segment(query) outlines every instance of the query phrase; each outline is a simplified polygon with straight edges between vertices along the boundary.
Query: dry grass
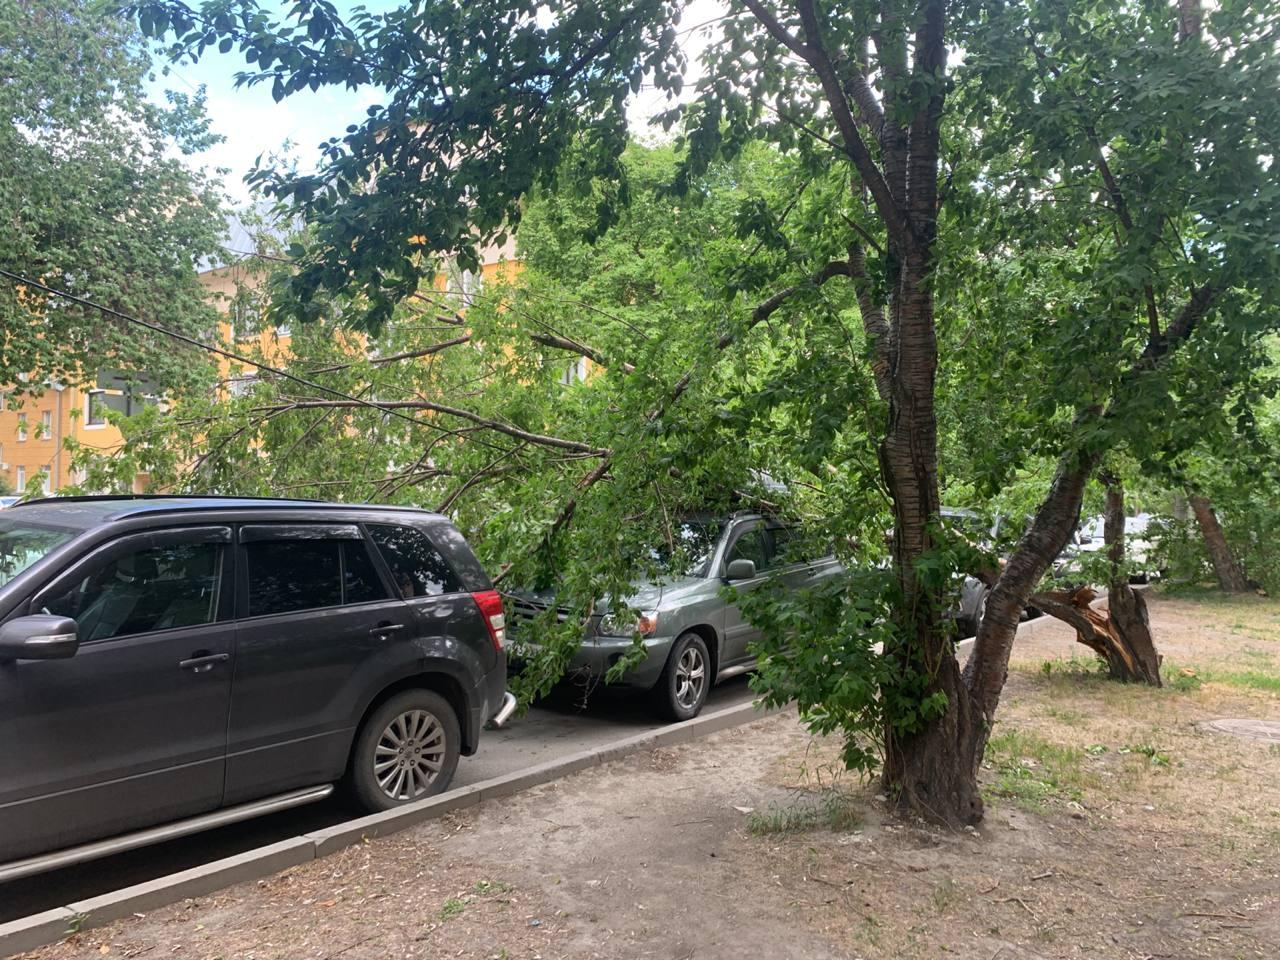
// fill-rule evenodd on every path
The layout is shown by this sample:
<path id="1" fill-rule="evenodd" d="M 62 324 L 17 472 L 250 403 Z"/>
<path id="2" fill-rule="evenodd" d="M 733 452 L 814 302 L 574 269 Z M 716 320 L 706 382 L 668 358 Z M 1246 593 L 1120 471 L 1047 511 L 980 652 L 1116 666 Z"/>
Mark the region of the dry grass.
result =
<path id="1" fill-rule="evenodd" d="M 1151 617 L 1178 684 L 1161 689 L 1117 685 L 1099 675 L 1066 630 L 1053 625 L 1020 642 L 982 776 L 989 812 L 980 830 L 954 833 L 888 819 L 876 789 L 840 773 L 836 745 L 809 739 L 790 716 L 777 717 L 657 754 L 615 762 L 492 805 L 190 904 L 80 936 L 36 955 L 41 960 L 114 955 L 233 960 L 379 960 L 399 956 L 600 960 L 957 958 L 961 960 L 1107 960 L 1280 958 L 1280 749 L 1205 732 L 1196 723 L 1221 716 L 1279 719 L 1280 604 L 1254 598 L 1154 598 Z"/>

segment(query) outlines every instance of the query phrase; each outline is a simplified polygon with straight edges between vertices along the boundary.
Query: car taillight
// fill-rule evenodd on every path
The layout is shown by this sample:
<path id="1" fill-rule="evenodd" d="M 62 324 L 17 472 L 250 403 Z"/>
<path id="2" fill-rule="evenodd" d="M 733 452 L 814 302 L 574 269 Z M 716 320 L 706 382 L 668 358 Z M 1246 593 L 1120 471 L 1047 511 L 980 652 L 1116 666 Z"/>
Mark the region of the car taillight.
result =
<path id="1" fill-rule="evenodd" d="M 492 643 L 497 651 L 502 652 L 505 641 L 505 622 L 503 601 L 500 593 L 494 590 L 472 593 L 474 600 L 488 629 Z"/>

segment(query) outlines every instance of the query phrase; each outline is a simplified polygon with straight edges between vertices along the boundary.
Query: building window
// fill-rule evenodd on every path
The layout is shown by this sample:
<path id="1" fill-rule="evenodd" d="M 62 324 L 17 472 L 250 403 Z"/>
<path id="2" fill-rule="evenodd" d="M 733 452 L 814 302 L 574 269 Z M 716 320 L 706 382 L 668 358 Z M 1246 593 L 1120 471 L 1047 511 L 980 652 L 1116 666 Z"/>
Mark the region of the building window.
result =
<path id="1" fill-rule="evenodd" d="M 47 410 L 42 412 L 42 439 L 51 439 L 53 434 L 52 411 Z"/>
<path id="2" fill-rule="evenodd" d="M 26 485 L 26 467 L 20 465 L 16 467 L 16 491 L 20 494 L 24 492 Z"/>
<path id="3" fill-rule="evenodd" d="M 90 390 L 86 396 L 85 420 L 87 427 L 100 427 L 105 426 L 107 422 L 106 415 L 107 411 L 106 394 L 105 390 Z"/>
<path id="4" fill-rule="evenodd" d="M 260 377 L 256 375 L 247 375 L 234 377 L 225 382 L 228 395 L 233 398 L 243 397 L 252 393 L 260 381 Z"/>
<path id="5" fill-rule="evenodd" d="M 241 295 L 231 305 L 230 316 L 233 338 L 237 340 L 253 339 L 261 333 L 263 326 L 261 312 L 257 303 L 251 299 Z"/>
<path id="6" fill-rule="evenodd" d="M 572 385 L 573 383 L 585 381 L 587 376 L 587 361 L 585 357 L 581 357 L 576 360 L 569 363 L 561 374 L 560 379 L 561 384 L 566 385 Z"/>
<path id="7" fill-rule="evenodd" d="M 28 439 L 27 419 L 27 415 L 24 411 L 17 415 L 17 441 L 24 442 Z"/>
<path id="8" fill-rule="evenodd" d="M 53 491 L 52 490 L 51 478 L 48 472 L 43 471 L 40 475 L 41 487 L 43 494 L 47 496 L 51 495 Z"/>

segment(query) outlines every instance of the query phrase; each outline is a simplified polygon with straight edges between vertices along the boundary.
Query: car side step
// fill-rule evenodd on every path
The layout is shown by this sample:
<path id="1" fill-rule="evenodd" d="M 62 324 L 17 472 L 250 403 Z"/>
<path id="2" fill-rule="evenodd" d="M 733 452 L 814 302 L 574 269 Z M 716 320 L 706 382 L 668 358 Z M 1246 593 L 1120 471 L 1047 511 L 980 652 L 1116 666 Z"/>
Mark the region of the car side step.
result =
<path id="1" fill-rule="evenodd" d="M 7 863 L 0 863 L 0 883 L 81 863 L 170 840 L 322 800 L 334 792 L 333 784 L 289 792 L 254 802 L 218 810 L 214 812 L 111 838 Z"/>

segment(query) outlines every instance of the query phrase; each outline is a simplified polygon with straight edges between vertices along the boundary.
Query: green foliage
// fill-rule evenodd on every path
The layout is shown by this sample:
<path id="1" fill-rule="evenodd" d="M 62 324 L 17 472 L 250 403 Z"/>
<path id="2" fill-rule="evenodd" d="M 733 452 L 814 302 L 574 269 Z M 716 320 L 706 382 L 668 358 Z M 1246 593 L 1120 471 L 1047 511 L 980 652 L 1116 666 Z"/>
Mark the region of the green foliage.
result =
<path id="1" fill-rule="evenodd" d="M 0 0 L 0 175 L 0 222 L 6 226 L 0 245 L 0 267 L 189 334 L 209 335 L 215 318 L 192 269 L 199 259 L 217 252 L 223 224 L 217 184 L 202 172 L 193 172 L 183 157 L 212 143 L 203 113 L 203 94 L 172 96 L 165 108 L 149 102 L 143 87 L 152 65 L 135 26 L 88 0 Z M 0 383 L 12 384 L 20 373 L 74 382 L 94 377 L 100 366 L 145 371 L 168 389 L 208 381 L 207 358 L 111 317 L 3 280 L 0 284 L 0 325 L 5 331 Z"/>
<path id="2" fill-rule="evenodd" d="M 935 465 L 945 491 L 978 506 L 1004 495 L 1016 538 L 1026 515 L 1043 507 L 1054 464 L 1091 464 L 1119 452 L 1141 467 L 1172 462 L 1206 439 L 1217 444 L 1266 389 L 1257 373 L 1268 333 L 1280 327 L 1280 188 L 1272 163 L 1280 115 L 1274 9 L 1252 0 L 1213 10 L 1205 37 L 1180 41 L 1167 3 L 923 4 L 900 9 L 857 1 L 811 7 L 730 3 L 692 99 L 660 117 L 678 135 L 673 150 L 637 151 L 626 136 L 625 100 L 645 83 L 675 95 L 683 85 L 676 2 L 644 0 L 623 10 L 518 0 L 429 1 L 341 18 L 329 2 L 300 0 L 279 16 L 248 0 L 130 2 L 146 33 L 171 38 L 179 59 L 235 48 L 250 66 L 243 83 L 271 83 L 277 98 L 322 85 L 374 86 L 386 95 L 365 122 L 326 144 L 315 176 L 264 169 L 257 179 L 309 222 L 274 309 L 313 322 L 318 359 L 343 325 L 374 333 L 370 347 L 386 352 L 431 342 L 412 316 L 447 250 L 460 268 L 476 268 L 479 248 L 518 227 L 527 270 L 519 282 L 490 284 L 465 315 L 477 353 L 443 352 L 411 371 L 372 360 L 322 374 L 335 386 L 398 402 L 410 397 L 462 398 L 487 427 L 440 410 L 411 424 L 356 407 L 323 439 L 279 384 L 197 425 L 219 436 L 196 462 L 221 484 L 325 491 L 447 506 L 493 566 L 512 563 L 509 583 L 553 586 L 567 613 L 565 639 L 600 599 L 625 603 L 636 573 L 654 574 L 651 545 L 670 538 L 671 519 L 693 508 L 725 509 L 754 469 L 792 481 L 784 512 L 817 523 L 849 563 L 846 577 L 799 599 L 765 591 L 746 605 L 765 633 L 758 687 L 770 703 L 796 698 L 814 730 L 843 733 L 848 764 L 870 770 L 879 736 L 920 730 L 948 707 L 932 679 L 950 639 L 944 616 L 957 573 L 982 559 L 934 523 L 897 571 L 886 560 L 890 500 L 932 503 Z M 881 185 L 838 122 L 874 49 L 872 96 L 915 124 L 906 227 L 867 200 Z M 892 361 L 875 371 L 921 403 L 908 431 L 920 472 L 910 480 L 886 470 L 886 439 L 911 405 L 897 405 L 894 425 L 869 363 L 885 345 Z M 902 342 L 875 330 L 874 317 L 883 307 L 896 325 L 904 308 L 927 315 L 907 371 L 895 366 Z M 608 368 L 588 384 L 560 384 L 565 340 L 585 345 Z M 942 16 L 947 30 L 932 50 L 962 48 L 964 60 L 950 75 L 905 38 L 927 35 Z M 922 256 L 929 288 L 902 305 L 904 244 Z M 777 40 L 784 31 L 830 51 L 834 80 L 806 61 L 810 48 Z M 1024 555 L 1042 567 L 1055 547 L 1045 537 L 1024 541 Z M 560 641 L 546 645 L 539 689 L 564 659 Z M 933 115 L 941 115 L 941 171 L 927 152 Z M 512 437 L 511 426 L 568 440 L 573 446 Z M 871 164 L 890 152 L 867 133 Z M 1046 507 L 1075 512 L 1070 490 Z M 940 203 L 922 188 L 942 179 Z"/>
<path id="3" fill-rule="evenodd" d="M 1170 756 L 1153 745 L 1145 744 L 1128 745 L 1118 751 L 1121 755 L 1134 754 L 1147 758 L 1151 765 L 1159 767 L 1170 767 L 1172 763 Z"/>

